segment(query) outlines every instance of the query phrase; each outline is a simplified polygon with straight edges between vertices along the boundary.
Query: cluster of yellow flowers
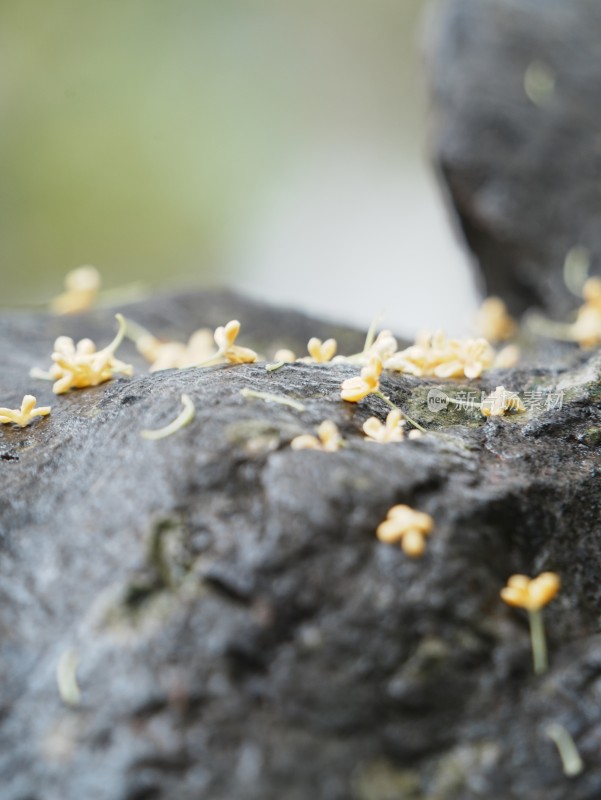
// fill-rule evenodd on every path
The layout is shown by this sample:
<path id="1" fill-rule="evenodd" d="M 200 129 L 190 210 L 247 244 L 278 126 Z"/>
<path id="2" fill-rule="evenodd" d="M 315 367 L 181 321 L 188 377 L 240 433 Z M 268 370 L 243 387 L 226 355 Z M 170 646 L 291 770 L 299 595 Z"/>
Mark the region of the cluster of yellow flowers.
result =
<path id="1" fill-rule="evenodd" d="M 150 362 L 150 372 L 154 372 L 174 368 L 186 368 L 211 357 L 214 352 L 214 337 L 210 329 L 203 328 L 194 332 L 190 337 L 187 343 L 173 341 L 163 342 L 151 334 L 146 332 L 142 333 L 136 340 L 136 347 L 139 353 Z"/>
<path id="2" fill-rule="evenodd" d="M 418 337 L 414 345 L 399 351 L 396 339 L 389 330 L 369 334 L 363 352 L 348 357 L 336 356 L 337 340 L 311 338 L 307 344 L 308 356 L 297 360 L 313 364 L 336 362 L 361 364 L 361 374 L 343 381 L 340 395 L 342 400 L 355 404 L 374 393 L 392 407 L 384 422 L 374 416 L 366 420 L 363 429 L 366 441 L 384 444 L 404 441 L 406 421 L 410 421 L 417 429 L 409 433 L 409 438 L 421 435 L 421 426 L 411 420 L 380 391 L 380 377 L 383 369 L 414 375 L 444 378 L 477 378 L 493 366 L 515 361 L 517 351 L 506 349 L 500 359 L 488 342 L 506 340 L 515 334 L 516 326 L 500 298 L 488 298 L 480 310 L 477 321 L 478 328 L 487 338 L 460 340 L 447 338 L 442 332 Z M 162 341 L 117 313 L 118 331 L 112 342 L 99 351 L 89 338 L 76 342 L 63 335 L 56 340 L 51 358 L 53 363 L 48 372 L 32 369 L 32 375 L 54 381 L 53 390 L 55 394 L 100 384 L 112 379 L 117 374 L 132 375 L 132 367 L 117 359 L 115 354 L 126 333 L 135 341 L 138 350 L 150 363 L 150 372 L 164 369 L 200 367 L 221 363 L 240 364 L 256 362 L 256 351 L 236 344 L 241 323 L 234 319 L 214 331 L 204 328 L 193 333 L 187 343 Z M 512 576 L 500 595 L 506 603 L 526 609 L 530 613 L 535 672 L 546 669 L 546 647 L 540 614 L 542 608 L 554 598 L 560 587 L 559 576 L 547 571 L 533 580 L 522 574 Z M 386 544 L 398 544 L 409 557 L 419 557 L 426 552 L 426 539 L 434 528 L 434 519 L 428 514 L 402 504 L 391 507 L 376 530 L 377 539 Z M 93 267 L 83 267 L 67 275 L 65 293 L 56 299 L 51 307 L 58 313 L 70 313 L 91 307 L 100 286 L 100 277 Z M 591 278 L 586 282 L 583 293 L 584 303 L 572 328 L 572 337 L 586 347 L 601 343 L 601 279 Z M 295 437 L 291 442 L 291 449 L 337 452 L 345 443 L 333 420 L 324 420 L 318 427 L 316 436 L 308 434 Z M 483 416 L 502 416 L 508 411 L 525 411 L 524 405 L 517 394 L 498 386 L 480 405 Z M 20 409 L 0 408 L 0 424 L 12 423 L 24 428 L 35 418 L 50 415 L 50 407 L 36 407 L 36 397 L 25 394 Z M 182 412 L 164 428 L 140 432 L 145 439 L 159 439 L 170 435 L 191 422 L 195 414 L 194 403 L 188 395 L 182 394 Z M 304 407 L 292 399 L 245 389 L 243 395 L 285 404 L 302 411 Z M 279 350 L 272 369 L 295 360 L 295 354 L 288 350 Z"/>
<path id="3" fill-rule="evenodd" d="M 113 378 L 114 374 L 132 375 L 133 367 L 116 359 L 114 354 L 124 338 L 126 323 L 122 315 L 116 314 L 119 328 L 113 341 L 103 349 L 97 350 L 93 341 L 89 339 L 80 340 L 76 345 L 71 337 L 61 336 L 56 340 L 51 358 L 54 363 L 46 373 L 34 368 L 30 376 L 54 381 L 53 390 L 54 394 L 62 394 L 73 388 L 81 388 L 96 386 Z"/>
<path id="4" fill-rule="evenodd" d="M 444 378 L 457 378 L 466 377 L 472 379 L 480 377 L 483 372 L 494 365 L 496 353 L 486 339 L 471 339 L 465 340 L 449 339 L 440 331 L 432 335 L 424 335 L 418 338 L 415 344 L 404 350 L 395 353 L 384 362 L 384 367 L 389 370 L 406 373 L 420 377 L 429 376 Z"/>

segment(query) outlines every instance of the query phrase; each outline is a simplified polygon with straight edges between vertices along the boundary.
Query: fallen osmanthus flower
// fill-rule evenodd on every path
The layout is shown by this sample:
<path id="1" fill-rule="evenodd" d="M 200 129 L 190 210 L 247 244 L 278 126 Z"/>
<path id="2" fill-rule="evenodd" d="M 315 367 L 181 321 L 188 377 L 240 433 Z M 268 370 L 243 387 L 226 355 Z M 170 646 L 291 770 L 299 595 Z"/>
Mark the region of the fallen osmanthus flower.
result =
<path id="1" fill-rule="evenodd" d="M 433 335 L 425 334 L 418 337 L 415 344 L 390 356 L 384 363 L 384 369 L 410 374 L 420 377 L 429 376 L 451 378 L 467 377 L 471 379 L 480 377 L 483 372 L 494 365 L 495 352 L 486 339 L 448 339 L 441 330 Z"/>
<path id="2" fill-rule="evenodd" d="M 20 409 L 13 410 L 11 409 L 0 407 L 0 424 L 7 424 L 12 423 L 22 427 L 29 425 L 35 418 L 49 415 L 51 412 L 51 407 L 36 407 L 36 397 L 32 395 L 24 395 Z"/>
<path id="3" fill-rule="evenodd" d="M 492 296 L 485 299 L 482 303 L 476 315 L 475 322 L 475 327 L 479 335 L 491 342 L 500 342 L 505 341 L 513 337 L 517 332 L 517 324 L 513 318 L 509 315 L 506 305 L 502 299 L 496 296 Z"/>
<path id="4" fill-rule="evenodd" d="M 500 593 L 502 600 L 509 605 L 525 609 L 529 615 L 531 640 L 534 669 L 536 674 L 544 673 L 548 667 L 546 640 L 542 615 L 542 609 L 556 596 L 560 589 L 561 583 L 559 576 L 553 572 L 545 572 L 532 579 L 525 575 L 519 574 L 513 575 L 508 579 L 507 586 L 502 589 Z"/>
<path id="5" fill-rule="evenodd" d="M 406 425 L 406 420 L 402 418 L 400 409 L 391 409 L 384 424 L 377 417 L 370 417 L 363 425 L 366 440 L 382 444 L 384 443 L 399 442 L 404 440 L 405 436 L 404 426 Z"/>
<path id="6" fill-rule="evenodd" d="M 341 388 L 341 399 L 347 402 L 358 402 L 372 393 L 377 393 L 379 390 L 379 379 L 382 369 L 382 362 L 378 356 L 372 356 L 367 366 L 362 369 L 360 375 L 343 381 Z"/>
<path id="7" fill-rule="evenodd" d="M 326 452 L 337 452 L 343 444 L 343 440 L 335 423 L 330 420 L 326 420 L 321 423 L 317 429 L 317 437 L 308 434 L 298 436 L 291 441 L 291 448 L 294 450 L 309 449 L 318 450 Z"/>
<path id="8" fill-rule="evenodd" d="M 387 544 L 400 543 L 404 552 L 411 557 L 421 557 L 425 551 L 425 537 L 430 534 L 434 526 L 434 522 L 431 516 L 427 513 L 414 510 L 410 506 L 402 504 L 391 507 L 387 514 L 387 519 L 378 526 L 376 533 L 379 540 Z"/>
<path id="9" fill-rule="evenodd" d="M 258 357 L 256 352 L 251 349 L 234 344 L 240 332 L 240 322 L 237 320 L 232 320 L 224 326 L 220 326 L 215 329 L 214 336 L 214 340 L 218 350 L 214 355 L 193 365 L 195 367 L 202 367 L 215 365 L 224 361 L 233 364 L 252 363 L 257 361 Z"/>
<path id="10" fill-rule="evenodd" d="M 571 337 L 580 344 L 581 348 L 591 348 L 601 345 L 601 278 L 591 277 L 585 283 L 582 290 L 584 304 L 578 309 L 576 321 L 571 326 Z"/>
<path id="11" fill-rule="evenodd" d="M 312 336 L 307 345 L 309 356 L 299 360 L 308 363 L 316 363 L 321 364 L 330 362 L 336 354 L 337 348 L 337 341 L 333 337 L 324 341 Z"/>
<path id="12" fill-rule="evenodd" d="M 101 277 L 96 267 L 85 265 L 71 271 L 66 275 L 64 283 L 66 291 L 51 301 L 50 306 L 52 311 L 57 314 L 62 315 L 79 313 L 88 310 L 93 307 L 101 286 Z"/>
<path id="13" fill-rule="evenodd" d="M 135 342 L 138 352 L 150 362 L 149 372 L 154 372 L 167 369 L 192 367 L 200 361 L 210 358 L 214 355 L 214 339 L 212 331 L 208 328 L 201 328 L 192 333 L 187 343 L 176 341 L 163 341 L 131 320 L 127 320 L 127 335 Z"/>
<path id="14" fill-rule="evenodd" d="M 96 386 L 111 379 L 117 374 L 132 376 L 133 367 L 117 359 L 115 353 L 124 338 L 126 326 L 125 320 L 121 314 L 117 314 L 118 331 L 113 341 L 103 349 L 97 351 L 94 342 L 89 339 L 82 339 L 76 345 L 71 337 L 61 336 L 55 341 L 54 350 L 51 357 L 54 363 L 47 372 L 34 368 L 30 372 L 31 377 L 54 381 L 53 390 L 54 394 L 63 394 L 73 388 L 82 388 Z"/>
<path id="15" fill-rule="evenodd" d="M 498 386 L 491 394 L 485 397 L 480 404 L 480 408 L 482 415 L 486 417 L 495 416 L 504 416 L 508 411 L 517 412 L 523 412 L 527 409 L 517 393 L 506 389 L 502 386 Z"/>

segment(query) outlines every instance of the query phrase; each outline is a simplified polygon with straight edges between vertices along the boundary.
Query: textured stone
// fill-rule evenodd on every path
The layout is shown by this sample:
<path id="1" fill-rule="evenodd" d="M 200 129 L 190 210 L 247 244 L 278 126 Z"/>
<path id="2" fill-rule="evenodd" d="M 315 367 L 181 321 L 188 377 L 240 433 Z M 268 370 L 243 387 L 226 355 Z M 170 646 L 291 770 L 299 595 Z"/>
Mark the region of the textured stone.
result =
<path id="1" fill-rule="evenodd" d="M 360 427 L 367 416 L 387 413 L 383 401 L 372 397 L 355 406 L 339 400 L 340 381 L 358 372 L 353 366 L 290 365 L 269 374 L 262 364 L 147 373 L 130 346 L 119 353 L 136 364 L 136 376 L 55 398 L 48 387 L 27 377 L 31 365 L 45 366 L 53 339 L 60 332 L 109 342 L 115 328 L 111 310 L 65 320 L 24 313 L 0 313 L 0 398 L 12 406 L 28 391 L 53 404 L 52 416 L 25 429 L 0 427 L 0 797 L 4 800 L 199 800 L 361 800 L 418 799 L 593 800 L 601 796 L 599 700 L 601 689 L 600 491 L 601 360 L 572 350 L 531 352 L 532 367 L 493 373 L 472 385 L 385 375 L 383 389 L 436 434 L 383 447 L 364 441 Z M 182 338 L 198 326 L 240 318 L 242 343 L 267 351 L 270 341 L 300 349 L 310 335 L 336 335 L 347 353 L 359 348 L 363 336 L 226 295 L 192 294 L 153 299 L 121 310 L 157 333 Z M 564 588 L 546 613 L 552 670 L 540 679 L 532 675 L 526 619 L 500 602 L 499 591 L 511 573 L 549 570 L 560 572 Z M 425 402 L 429 388 L 490 390 L 500 383 L 522 392 L 553 388 L 564 392 L 563 408 L 488 420 L 459 410 L 430 413 Z M 375 529 L 395 503 L 406 503 L 432 514 L 436 523 L 425 557 L 417 561 L 376 540 Z M 325 417 L 336 420 L 348 444 L 338 453 L 290 450 L 291 438 L 312 431 Z M 587 767 L 578 778 L 565 779 L 557 751 L 543 731 L 551 720 L 570 730 Z M 55 671 L 61 655 L 72 648 L 79 654 L 80 705 L 68 708 L 59 697 Z M 162 426 L 179 412 L 182 391 L 194 398 L 197 415 L 189 426 L 161 442 L 143 441 L 139 430 Z M 294 397 L 306 411 L 242 397 L 242 387 Z"/>
<path id="2" fill-rule="evenodd" d="M 593 0 L 441 0 L 432 18 L 429 63 L 434 99 L 434 152 L 468 242 L 481 266 L 486 293 L 501 295 L 516 314 L 533 305 L 561 317 L 579 302 L 564 285 L 563 270 L 567 254 L 575 247 L 589 250 L 591 274 L 601 274 L 601 105 L 601 5 Z"/>

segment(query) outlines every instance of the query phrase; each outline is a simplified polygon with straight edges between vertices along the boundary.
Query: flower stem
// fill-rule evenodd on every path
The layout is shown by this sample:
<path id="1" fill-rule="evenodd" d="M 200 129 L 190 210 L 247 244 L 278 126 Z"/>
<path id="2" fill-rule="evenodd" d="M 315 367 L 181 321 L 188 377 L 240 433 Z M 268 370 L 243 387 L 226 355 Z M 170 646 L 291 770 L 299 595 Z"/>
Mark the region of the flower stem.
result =
<path id="1" fill-rule="evenodd" d="M 427 429 L 426 429 L 417 422 L 410 417 L 401 409 L 392 402 L 388 397 L 378 390 L 378 391 L 372 393 L 378 397 L 382 400 L 391 408 L 399 411 L 404 418 L 412 425 L 416 428 L 424 433 L 428 433 Z"/>
<path id="2" fill-rule="evenodd" d="M 376 333 L 377 327 L 384 314 L 385 313 L 381 311 L 374 317 L 367 332 L 363 350 L 363 354 L 364 353 L 369 350 L 373 343 L 376 337 Z"/>
<path id="3" fill-rule="evenodd" d="M 572 777 L 581 773 L 584 767 L 583 762 L 579 754 L 573 739 L 564 726 L 558 723 L 550 723 L 545 730 L 546 735 L 556 744 L 562 763 L 564 775 Z"/>
<path id="4" fill-rule="evenodd" d="M 184 408 L 180 414 L 170 423 L 166 426 L 160 429 L 150 430 L 145 429 L 140 432 L 141 437 L 150 440 L 157 440 L 168 437 L 190 423 L 193 419 L 195 415 L 195 409 L 192 399 L 186 394 L 182 394 L 181 401 Z"/>
<path id="5" fill-rule="evenodd" d="M 529 614 L 530 631 L 534 670 L 536 675 L 540 675 L 547 671 L 548 667 L 548 662 L 546 640 L 543 619 L 541 610 L 531 610 Z"/>
<path id="6" fill-rule="evenodd" d="M 283 361 L 280 361 L 273 363 L 265 366 L 265 370 L 269 372 L 273 372 L 278 370 L 282 368 L 287 362 Z"/>
<path id="7" fill-rule="evenodd" d="M 258 391 L 248 388 L 244 388 L 239 391 L 246 398 L 250 398 L 261 399 L 269 403 L 276 403 L 288 406 L 299 411 L 304 411 L 305 407 L 303 404 L 291 398 L 287 397 Z"/>

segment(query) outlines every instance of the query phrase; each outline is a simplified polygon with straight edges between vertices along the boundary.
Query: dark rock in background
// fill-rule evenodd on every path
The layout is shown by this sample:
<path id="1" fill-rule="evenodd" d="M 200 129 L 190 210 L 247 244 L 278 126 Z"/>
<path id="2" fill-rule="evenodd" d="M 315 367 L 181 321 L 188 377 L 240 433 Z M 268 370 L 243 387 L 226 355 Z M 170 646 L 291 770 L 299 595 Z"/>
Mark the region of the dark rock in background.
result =
<path id="1" fill-rule="evenodd" d="M 515 314 L 535 305 L 561 317 L 579 303 L 563 283 L 563 266 L 569 252 L 582 247 L 590 252 L 591 274 L 601 274 L 601 6 L 597 0 L 442 0 L 433 16 L 430 32 L 429 64 L 434 95 L 435 154 L 469 244 L 483 269 L 485 293 L 501 295 Z"/>
<path id="2" fill-rule="evenodd" d="M 130 346 L 119 353 L 136 364 L 136 376 L 54 398 L 48 385 L 27 378 L 31 365 L 45 366 L 56 334 L 89 335 L 102 345 L 113 336 L 114 321 L 108 309 L 66 320 L 24 313 L 0 313 L 0 399 L 16 406 L 26 391 L 53 405 L 52 415 L 24 429 L 0 427 L 0 800 L 392 800 L 496 800 L 597 800 L 601 795 L 601 641 L 600 377 L 601 357 L 563 348 L 563 363 L 539 349 L 531 368 L 486 374 L 479 383 L 437 382 L 396 375 L 383 378 L 384 391 L 436 434 L 383 447 L 364 441 L 360 425 L 372 413 L 384 418 L 387 408 L 374 396 L 355 406 L 339 400 L 340 382 L 358 371 L 349 365 L 290 365 L 270 374 L 262 364 L 148 373 Z M 183 338 L 197 327 L 241 319 L 241 342 L 268 351 L 270 343 L 302 349 L 310 335 L 337 335 L 346 354 L 360 348 L 363 336 L 227 295 L 192 294 L 150 300 L 121 310 L 156 333 Z M 526 617 L 501 603 L 498 591 L 513 572 L 533 574 L 550 569 L 560 573 L 564 589 L 545 613 L 552 669 L 542 678 L 532 676 Z M 459 410 L 429 413 L 426 396 L 432 386 L 487 392 L 501 383 L 521 392 L 563 392 L 563 408 L 545 410 L 543 401 L 522 415 L 486 420 Z M 437 522 L 424 559 L 410 560 L 399 548 L 378 543 L 374 531 L 392 504 L 404 502 L 428 512 Z M 325 417 L 337 421 L 348 445 L 338 453 L 290 450 L 292 437 L 312 431 Z M 574 738 L 586 768 L 577 778 L 565 778 L 557 750 L 544 731 L 551 721 L 562 723 Z M 63 653 L 77 652 L 81 703 L 70 709 L 59 698 L 55 671 Z M 183 391 L 193 397 L 197 413 L 191 425 L 161 442 L 140 439 L 140 429 L 161 426 L 178 414 Z M 302 411 L 241 396 L 244 387 L 292 397 L 305 405 Z"/>

